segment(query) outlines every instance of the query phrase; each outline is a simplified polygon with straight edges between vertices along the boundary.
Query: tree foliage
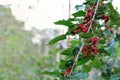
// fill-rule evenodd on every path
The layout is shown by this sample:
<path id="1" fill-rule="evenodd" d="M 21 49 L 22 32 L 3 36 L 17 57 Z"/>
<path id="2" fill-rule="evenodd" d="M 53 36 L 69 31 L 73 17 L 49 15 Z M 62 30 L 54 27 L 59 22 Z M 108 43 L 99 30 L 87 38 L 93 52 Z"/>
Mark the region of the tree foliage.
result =
<path id="1" fill-rule="evenodd" d="M 82 4 L 84 10 L 80 10 L 72 14 L 73 16 L 67 20 L 60 20 L 54 23 L 58 25 L 63 25 L 68 27 L 68 30 L 64 36 L 68 36 L 71 35 L 75 37 L 75 39 L 72 39 L 70 43 L 71 44 L 69 48 L 60 53 L 63 55 L 65 55 L 65 57 L 64 59 L 60 61 L 60 68 L 59 70 L 61 73 L 58 78 L 58 80 L 77 80 L 84 79 L 88 77 L 88 73 L 93 69 L 91 68 L 95 68 L 99 70 L 100 70 L 101 76 L 103 78 L 106 80 L 119 80 L 120 78 L 120 77 L 118 77 L 120 69 L 120 65 L 118 64 L 119 60 L 120 48 L 120 38 L 119 40 L 120 35 L 119 30 L 120 30 L 119 25 L 120 27 L 119 19 L 120 15 L 114 7 L 113 8 L 112 1 L 104 0 L 86 0 L 86 2 Z M 54 43 L 64 39 L 66 39 L 62 37 L 58 37 L 59 40 L 52 39 L 50 42 Z M 76 38 L 76 35 L 80 37 Z M 67 63 L 67 67 L 66 65 Z"/>

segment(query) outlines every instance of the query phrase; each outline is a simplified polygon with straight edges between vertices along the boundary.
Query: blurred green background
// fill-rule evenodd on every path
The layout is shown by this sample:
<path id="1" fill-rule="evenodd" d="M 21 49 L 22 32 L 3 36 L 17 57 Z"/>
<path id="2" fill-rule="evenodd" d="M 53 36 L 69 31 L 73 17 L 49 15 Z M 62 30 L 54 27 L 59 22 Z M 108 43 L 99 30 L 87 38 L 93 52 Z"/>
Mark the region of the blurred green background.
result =
<path id="1" fill-rule="evenodd" d="M 48 70 L 56 69 L 59 67 L 54 65 L 57 64 L 56 56 L 60 57 L 59 56 L 59 53 L 57 56 L 56 54 L 60 48 L 60 46 L 47 46 L 47 42 L 52 38 L 58 35 L 59 33 L 59 31 L 54 29 L 55 30 L 51 29 L 38 30 L 34 28 L 32 30 L 28 31 L 24 30 L 24 22 L 23 22 L 16 20 L 11 11 L 10 8 L 4 6 L 0 6 L 0 80 L 52 80 L 50 76 L 41 74 L 41 71 Z M 50 34 L 52 35 L 49 35 Z"/>

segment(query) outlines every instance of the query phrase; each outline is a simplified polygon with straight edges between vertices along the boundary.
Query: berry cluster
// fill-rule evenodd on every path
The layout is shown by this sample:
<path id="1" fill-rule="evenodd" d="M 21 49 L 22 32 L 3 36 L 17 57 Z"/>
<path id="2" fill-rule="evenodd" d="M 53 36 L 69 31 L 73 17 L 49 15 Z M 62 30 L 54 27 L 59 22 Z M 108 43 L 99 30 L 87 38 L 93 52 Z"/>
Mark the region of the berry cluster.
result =
<path id="1" fill-rule="evenodd" d="M 72 67 L 72 66 L 68 68 L 67 68 L 63 75 L 64 76 L 66 76 L 70 74 Z"/>
<path id="2" fill-rule="evenodd" d="M 90 20 L 92 19 L 93 13 L 92 8 L 88 9 L 86 14 L 84 22 L 79 24 L 80 25 L 78 25 L 76 30 L 73 30 L 74 35 L 75 34 L 80 32 L 83 33 L 87 33 L 88 29 L 90 25 Z M 69 75 L 71 72 L 73 63 L 72 66 L 70 63 L 70 65 L 62 75 L 65 76 Z M 67 61 L 66 65 L 68 63 Z"/>
<path id="3" fill-rule="evenodd" d="M 74 61 L 71 60 L 67 61 L 65 66 L 67 67 L 66 71 L 61 75 L 66 76 L 69 74 L 70 74 L 70 73 L 72 69 L 73 62 Z"/>
<path id="4" fill-rule="evenodd" d="M 84 21 L 81 23 L 79 23 L 76 29 L 72 31 L 73 34 L 77 34 L 78 33 L 83 34 L 84 33 L 88 33 L 90 28 L 94 28 L 94 25 L 92 24 L 96 24 L 95 23 L 93 19 L 95 18 L 96 14 L 98 14 L 99 18 L 98 21 L 99 19 L 104 20 L 105 26 L 106 29 L 110 29 L 109 25 L 108 24 L 108 23 L 110 20 L 109 16 L 106 15 L 102 13 L 103 14 L 100 13 L 96 13 L 96 8 L 97 10 L 96 6 L 96 2 L 95 4 L 91 4 L 87 11 L 86 12 L 86 16 L 85 14 Z M 91 56 L 95 56 L 99 53 L 98 48 L 98 44 L 99 40 L 100 40 L 98 36 L 94 34 L 94 37 L 90 38 L 87 43 L 84 44 L 81 48 L 81 50 L 83 57 L 84 58 L 91 55 Z M 66 70 L 63 74 L 63 76 L 67 76 L 67 75 L 71 74 L 72 68 L 73 67 L 74 69 L 74 66 L 72 62 L 70 64 L 70 62 L 65 63 L 68 64 L 69 63 L 69 65 Z M 75 48 L 73 51 L 74 56 L 75 55 L 79 53 L 80 49 L 79 48 Z M 102 2 L 98 4 L 98 7 L 104 6 L 104 2 L 103 4 Z M 86 39 L 83 40 L 86 41 Z"/>
<path id="5" fill-rule="evenodd" d="M 83 33 L 87 33 L 89 27 L 91 22 L 93 22 L 91 20 L 93 16 L 94 13 L 93 10 L 95 6 L 95 4 L 91 4 L 89 8 L 86 13 L 84 20 L 85 21 L 79 24 L 78 25 L 76 30 L 73 30 L 74 35 L 75 34 L 80 32 Z"/>
<path id="6" fill-rule="evenodd" d="M 84 45 L 81 52 L 84 53 L 84 57 L 85 57 L 91 54 L 94 56 L 98 54 L 98 50 L 97 47 L 99 39 L 98 37 L 92 37 L 94 38 L 90 38 L 89 43 L 86 45 Z"/>
<path id="7" fill-rule="evenodd" d="M 110 19 L 109 16 L 103 15 L 105 14 L 101 14 L 101 19 L 105 20 L 105 23 L 108 23 Z"/>
<path id="8" fill-rule="evenodd" d="M 78 25 L 76 30 L 73 30 L 74 35 L 75 34 L 81 32 L 82 33 L 86 33 L 87 32 L 90 25 L 90 24 L 93 14 L 92 8 L 91 7 L 87 10 L 85 18 L 83 23 L 81 23 Z"/>
<path id="9" fill-rule="evenodd" d="M 87 10 L 87 14 L 86 14 L 84 22 L 89 22 L 91 19 L 93 15 L 93 12 L 91 7 Z"/>
<path id="10" fill-rule="evenodd" d="M 107 29 L 111 29 L 110 28 L 107 23 L 111 20 L 110 19 L 109 16 L 107 16 L 103 14 L 101 14 L 101 19 L 104 20 L 105 24 L 105 28 Z"/>

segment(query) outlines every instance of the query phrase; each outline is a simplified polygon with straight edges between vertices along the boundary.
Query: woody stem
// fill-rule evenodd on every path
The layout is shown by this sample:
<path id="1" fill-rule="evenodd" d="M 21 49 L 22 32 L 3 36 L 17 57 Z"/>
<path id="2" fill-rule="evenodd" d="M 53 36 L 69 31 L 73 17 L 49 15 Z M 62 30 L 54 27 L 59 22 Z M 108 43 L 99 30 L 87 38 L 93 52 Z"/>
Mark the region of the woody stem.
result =
<path id="1" fill-rule="evenodd" d="M 95 5 L 95 10 L 91 20 L 90 19 L 90 24 L 87 32 L 88 34 L 92 26 L 93 21 L 95 17 L 96 13 L 98 9 L 99 1 L 101 0 L 98 0 L 96 6 Z M 85 43 L 83 42 L 81 47 L 78 53 L 72 66 L 70 74 L 72 74 L 74 68 L 77 62 L 81 52 L 83 47 Z"/>

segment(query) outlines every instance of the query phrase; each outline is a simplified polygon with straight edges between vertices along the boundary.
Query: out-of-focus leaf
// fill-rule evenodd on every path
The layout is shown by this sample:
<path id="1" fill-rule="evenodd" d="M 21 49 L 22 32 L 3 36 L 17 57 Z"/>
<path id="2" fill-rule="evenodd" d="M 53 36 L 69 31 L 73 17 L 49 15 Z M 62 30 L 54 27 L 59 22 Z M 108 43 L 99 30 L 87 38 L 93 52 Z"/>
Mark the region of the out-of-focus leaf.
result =
<path id="1" fill-rule="evenodd" d="M 104 50 L 108 52 L 110 54 L 116 54 L 116 50 L 114 46 L 107 46 L 103 48 L 105 49 Z"/>
<path id="2" fill-rule="evenodd" d="M 71 42 L 71 47 L 79 46 L 77 45 L 81 42 L 80 41 L 79 39 L 75 39 L 71 40 L 70 44 Z"/>
<path id="3" fill-rule="evenodd" d="M 116 40 L 120 42 L 120 34 L 117 34 L 116 36 Z"/>
<path id="4" fill-rule="evenodd" d="M 90 64 L 92 67 L 99 68 L 101 67 L 101 64 L 100 60 L 96 59 L 94 59 Z"/>
<path id="5" fill-rule="evenodd" d="M 48 45 L 50 45 L 54 44 L 59 41 L 62 40 L 66 39 L 66 35 L 61 35 L 59 36 L 58 36 L 53 39 L 49 41 Z"/>
<path id="6" fill-rule="evenodd" d="M 108 15 L 110 18 L 110 25 L 117 25 L 119 28 L 120 24 L 120 14 L 117 12 L 116 8 L 115 10 L 112 4 L 113 3 L 108 3 L 106 4 Z"/>
<path id="7" fill-rule="evenodd" d="M 105 53 L 103 54 L 108 56 L 109 55 L 110 55 L 104 48 L 100 48 L 99 51 L 100 55 L 101 54 Z"/>
<path id="8" fill-rule="evenodd" d="M 104 30 L 104 35 L 109 36 L 111 36 L 111 34 L 110 30 L 106 30 L 105 32 Z"/>
<path id="9" fill-rule="evenodd" d="M 105 44 L 106 43 L 105 40 L 100 40 L 99 43 L 101 44 Z"/>
<path id="10" fill-rule="evenodd" d="M 73 74 L 72 78 L 76 80 L 85 79 L 89 76 L 87 75 L 89 74 L 81 72 L 77 72 Z"/>
<path id="11" fill-rule="evenodd" d="M 75 57 L 78 53 L 80 49 L 79 47 L 75 47 L 72 52 L 73 52 L 73 54 Z"/>
<path id="12" fill-rule="evenodd" d="M 53 22 L 57 25 L 63 25 L 69 27 L 73 24 L 72 23 L 70 20 L 60 20 L 56 22 Z"/>
<path id="13" fill-rule="evenodd" d="M 103 37 L 103 36 L 100 30 L 96 28 L 94 31 L 95 34 L 101 38 Z M 100 27 L 102 26 L 98 25 L 97 24 L 97 28 L 99 26 Z"/>
<path id="14" fill-rule="evenodd" d="M 51 71 L 46 71 L 42 72 L 43 74 L 54 75 L 61 75 L 61 73 L 59 71 L 55 70 L 49 70 Z"/>
<path id="15" fill-rule="evenodd" d="M 73 48 L 68 48 L 61 52 L 62 55 L 72 56 L 73 54 L 72 55 Z"/>
<path id="16" fill-rule="evenodd" d="M 82 38 L 89 38 L 94 36 L 94 34 L 88 33 L 84 33 L 80 35 Z"/>
<path id="17" fill-rule="evenodd" d="M 85 57 L 87 58 L 82 58 L 78 60 L 77 65 L 81 65 L 84 64 L 90 60 L 90 57 Z"/>
<path id="18" fill-rule="evenodd" d="M 85 12 L 81 10 L 77 12 L 72 14 L 74 17 L 80 17 L 85 16 L 86 12 Z"/>
<path id="19" fill-rule="evenodd" d="M 73 65 L 74 61 L 73 60 L 70 60 L 66 61 L 66 67 L 68 67 L 68 68 Z"/>
<path id="20" fill-rule="evenodd" d="M 84 8 L 83 5 L 77 5 L 75 6 L 76 10 L 80 10 Z"/>
<path id="21" fill-rule="evenodd" d="M 118 74 L 113 74 L 110 78 L 110 80 L 120 80 L 120 73 L 116 73 Z"/>
<path id="22" fill-rule="evenodd" d="M 82 68 L 83 71 L 87 73 L 91 70 L 91 66 L 87 65 L 83 65 Z"/>
<path id="23" fill-rule="evenodd" d="M 60 63 L 59 67 L 62 69 L 65 69 L 67 67 L 65 66 L 67 61 L 65 60 L 61 60 Z"/>

